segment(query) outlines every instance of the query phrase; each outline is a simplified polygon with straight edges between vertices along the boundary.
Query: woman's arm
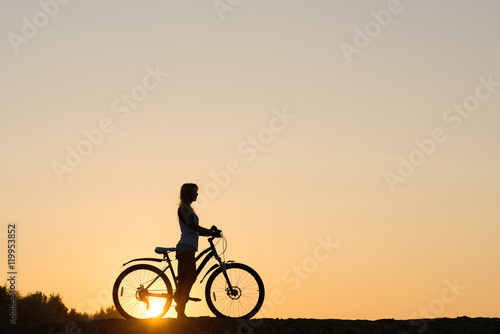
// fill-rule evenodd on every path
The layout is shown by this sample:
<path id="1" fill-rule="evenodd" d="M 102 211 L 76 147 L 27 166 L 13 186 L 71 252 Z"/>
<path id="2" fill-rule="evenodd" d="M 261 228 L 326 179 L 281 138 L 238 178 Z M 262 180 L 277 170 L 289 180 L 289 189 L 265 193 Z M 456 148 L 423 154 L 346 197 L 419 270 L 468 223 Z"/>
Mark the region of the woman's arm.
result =
<path id="1" fill-rule="evenodd" d="M 213 232 L 210 230 L 202 227 L 196 224 L 196 223 L 193 216 L 194 213 L 191 208 L 187 207 L 188 206 L 181 205 L 178 210 L 178 214 L 182 221 L 186 223 L 190 228 L 198 232 L 199 232 L 200 235 L 205 236 L 212 236 Z"/>

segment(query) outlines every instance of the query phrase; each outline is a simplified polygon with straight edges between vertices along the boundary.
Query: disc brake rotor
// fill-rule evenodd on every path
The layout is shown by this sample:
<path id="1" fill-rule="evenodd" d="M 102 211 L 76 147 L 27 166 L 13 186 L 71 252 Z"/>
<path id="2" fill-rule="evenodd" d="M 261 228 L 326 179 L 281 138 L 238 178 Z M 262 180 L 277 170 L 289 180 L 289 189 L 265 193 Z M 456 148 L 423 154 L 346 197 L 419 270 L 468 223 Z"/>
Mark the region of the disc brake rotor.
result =
<path id="1" fill-rule="evenodd" d="M 227 289 L 227 293 L 230 298 L 234 300 L 236 300 L 240 298 L 242 294 L 241 289 L 239 287 L 235 286 L 231 287 L 234 288 L 231 290 Z"/>

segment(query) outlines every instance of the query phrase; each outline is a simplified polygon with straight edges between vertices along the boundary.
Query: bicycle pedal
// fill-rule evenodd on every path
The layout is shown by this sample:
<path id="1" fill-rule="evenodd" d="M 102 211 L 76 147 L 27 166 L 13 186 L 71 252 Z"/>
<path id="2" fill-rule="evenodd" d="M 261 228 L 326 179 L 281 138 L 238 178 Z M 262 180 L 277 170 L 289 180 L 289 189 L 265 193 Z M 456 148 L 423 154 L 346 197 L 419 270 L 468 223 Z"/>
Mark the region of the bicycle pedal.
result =
<path id="1" fill-rule="evenodd" d="M 189 301 L 193 301 L 198 302 L 202 300 L 200 298 L 190 297 L 188 299 Z"/>

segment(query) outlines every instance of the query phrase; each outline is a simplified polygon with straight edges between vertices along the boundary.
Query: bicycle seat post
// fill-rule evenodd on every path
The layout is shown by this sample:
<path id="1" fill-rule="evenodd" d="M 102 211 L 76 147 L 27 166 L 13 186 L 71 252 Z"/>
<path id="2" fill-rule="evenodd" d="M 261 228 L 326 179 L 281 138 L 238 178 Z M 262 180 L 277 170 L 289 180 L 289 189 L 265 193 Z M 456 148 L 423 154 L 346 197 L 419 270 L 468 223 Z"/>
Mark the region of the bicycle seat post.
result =
<path id="1" fill-rule="evenodd" d="M 164 255 L 164 259 L 167 263 L 168 264 L 170 265 L 171 264 L 171 260 L 168 254 L 169 253 L 165 253 Z"/>
<path id="2" fill-rule="evenodd" d="M 164 255 L 164 259 L 167 263 L 167 267 L 163 270 L 167 270 L 168 267 L 170 270 L 171 276 L 172 274 L 173 279 L 176 289 L 177 289 L 178 280 L 176 279 L 178 278 L 175 274 L 174 268 L 173 268 L 171 260 L 168 254 L 168 252 L 165 252 Z"/>

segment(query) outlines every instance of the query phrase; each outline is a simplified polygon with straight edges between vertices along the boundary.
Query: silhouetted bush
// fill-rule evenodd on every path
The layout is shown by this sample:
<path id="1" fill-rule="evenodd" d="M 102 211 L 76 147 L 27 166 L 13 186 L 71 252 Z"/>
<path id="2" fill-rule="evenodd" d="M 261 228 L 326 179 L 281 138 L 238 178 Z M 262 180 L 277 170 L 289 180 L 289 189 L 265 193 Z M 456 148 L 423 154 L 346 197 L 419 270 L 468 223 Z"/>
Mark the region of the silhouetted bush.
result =
<path id="1" fill-rule="evenodd" d="M 101 319 L 118 318 L 122 318 L 121 316 L 114 306 L 111 306 L 107 308 L 106 309 L 105 311 L 103 307 L 101 307 L 101 308 L 99 312 L 98 312 L 94 315 L 94 319 Z"/>
<path id="2" fill-rule="evenodd" d="M 82 313 L 78 312 L 76 312 L 76 309 L 72 308 L 69 313 L 68 316 L 68 320 L 71 321 L 85 321 L 93 318 L 92 315 L 86 312 Z"/>
<path id="3" fill-rule="evenodd" d="M 48 301 L 48 297 L 41 292 L 36 292 L 34 293 L 30 293 L 24 297 L 17 300 L 17 323 L 42 323 L 48 321 L 52 321 L 49 316 Z"/>
<path id="4" fill-rule="evenodd" d="M 58 294 L 53 293 L 48 297 L 43 293 L 39 291 L 33 293 L 29 293 L 24 297 L 16 292 L 16 307 L 17 313 L 16 324 L 37 324 L 51 322 L 82 321 L 94 319 L 121 318 L 115 307 L 111 306 L 105 309 L 102 306 L 99 311 L 94 314 L 84 313 L 77 312 L 74 308 L 68 311 L 68 309 L 63 302 L 62 297 Z M 9 311 L 10 298 L 6 284 L 0 288 L 0 323 L 5 324 L 9 323 L 9 318 L 8 309 Z"/>
<path id="5" fill-rule="evenodd" d="M 10 292 L 6 283 L 5 285 L 0 287 L 0 324 L 5 324 L 10 323 L 9 310 L 10 312 L 11 301 Z M 21 297 L 21 296 L 16 290 L 15 292 L 16 298 L 16 303 Z"/>
<path id="6" fill-rule="evenodd" d="M 5 284 L 4 286 L 0 287 L 0 323 L 4 324 L 9 322 L 8 311 L 9 305 L 10 299 L 9 301 L 9 296 L 7 290 L 7 285 Z"/>

